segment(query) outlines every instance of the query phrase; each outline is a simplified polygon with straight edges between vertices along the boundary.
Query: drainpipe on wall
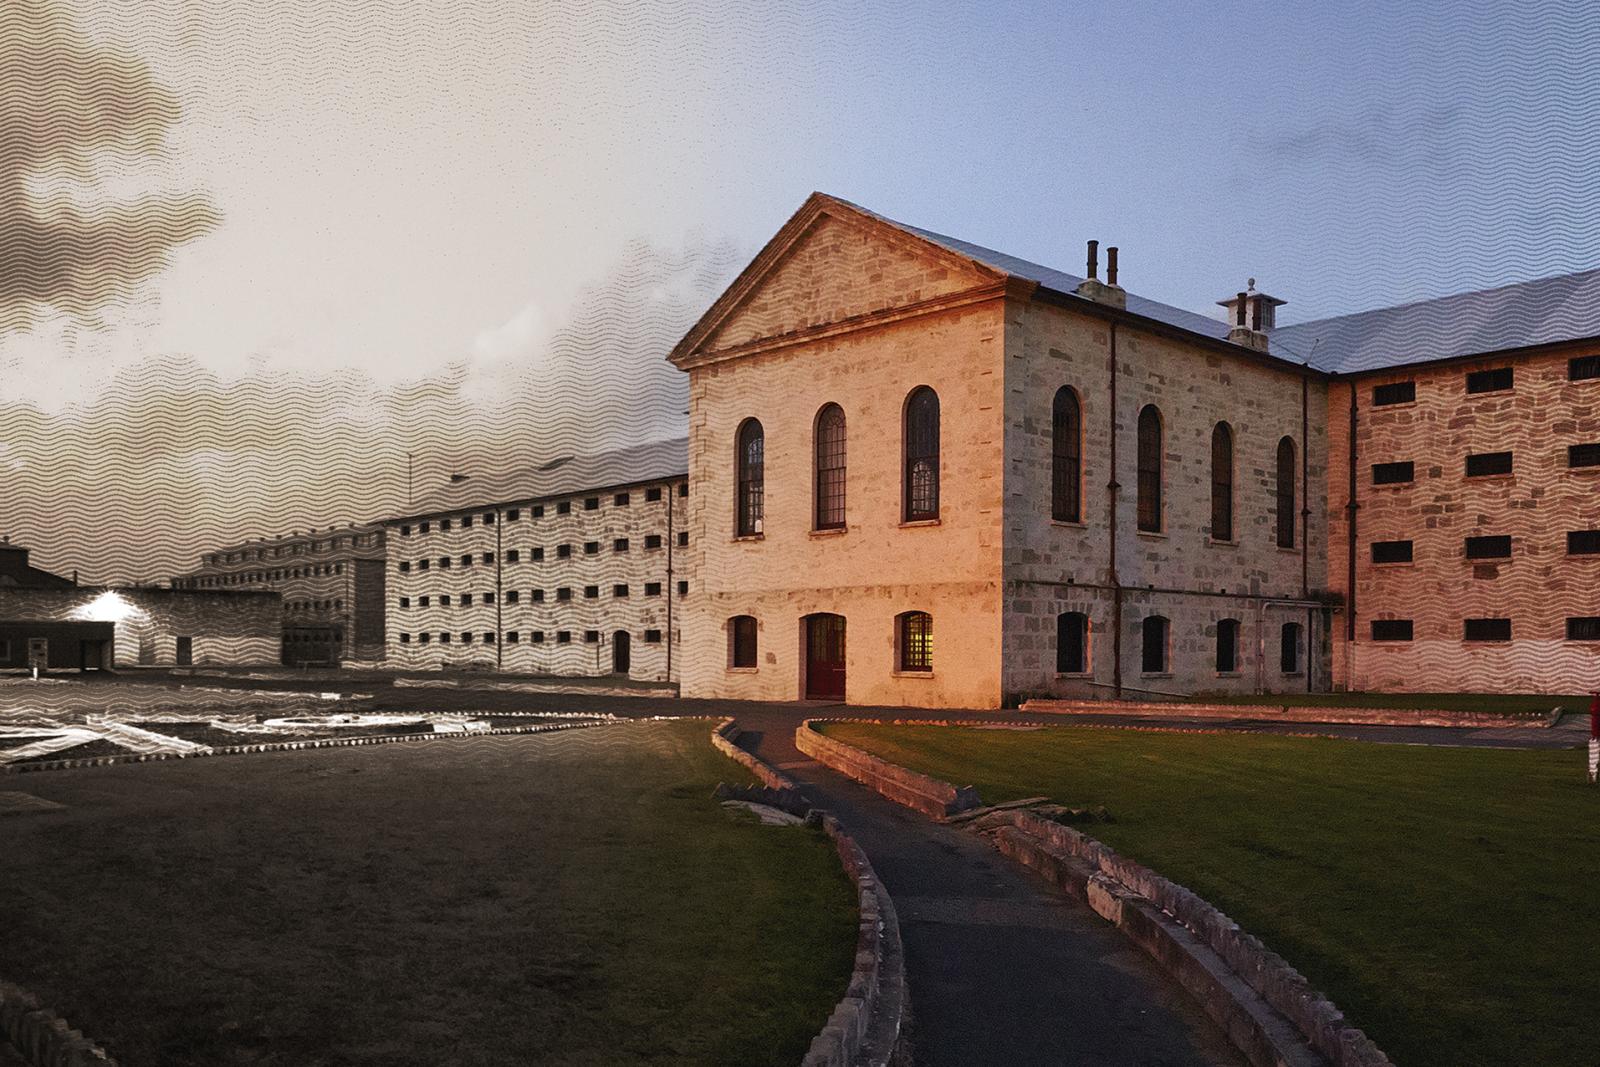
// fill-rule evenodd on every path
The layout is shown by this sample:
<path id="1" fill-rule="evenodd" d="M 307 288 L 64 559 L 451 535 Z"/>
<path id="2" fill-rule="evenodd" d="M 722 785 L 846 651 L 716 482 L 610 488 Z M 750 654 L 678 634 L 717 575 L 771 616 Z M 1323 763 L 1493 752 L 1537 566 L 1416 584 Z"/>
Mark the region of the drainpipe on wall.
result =
<path id="1" fill-rule="evenodd" d="M 1113 319 L 1109 324 L 1109 422 L 1110 430 L 1108 500 L 1109 583 L 1113 594 L 1113 682 L 1115 699 L 1121 700 L 1123 692 L 1122 661 L 1123 626 L 1122 590 L 1117 567 L 1118 515 L 1119 505 L 1117 409 L 1117 322 Z"/>

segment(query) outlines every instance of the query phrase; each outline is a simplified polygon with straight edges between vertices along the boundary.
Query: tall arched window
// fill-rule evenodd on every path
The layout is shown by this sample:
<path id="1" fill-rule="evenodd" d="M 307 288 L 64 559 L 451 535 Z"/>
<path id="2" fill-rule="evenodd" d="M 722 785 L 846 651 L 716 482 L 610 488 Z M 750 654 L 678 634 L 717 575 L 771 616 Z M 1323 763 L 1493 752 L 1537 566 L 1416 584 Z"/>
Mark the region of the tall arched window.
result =
<path id="1" fill-rule="evenodd" d="M 1137 527 L 1140 531 L 1161 532 L 1162 525 L 1163 426 L 1159 410 L 1153 405 L 1147 405 L 1139 413 L 1138 423 L 1137 466 L 1137 504 L 1138 508 Z"/>
<path id="2" fill-rule="evenodd" d="M 742 423 L 737 433 L 736 450 L 736 531 L 738 536 L 754 536 L 762 533 L 764 508 L 764 432 L 760 422 L 752 418 Z"/>
<path id="3" fill-rule="evenodd" d="M 904 417 L 904 453 L 903 518 L 909 522 L 938 519 L 939 515 L 940 414 L 938 396 L 930 387 L 922 386 L 912 391 L 907 400 Z"/>
<path id="4" fill-rule="evenodd" d="M 1147 674 L 1165 673 L 1168 669 L 1168 647 L 1169 623 L 1165 617 L 1153 615 L 1145 618 L 1142 623 L 1141 670 Z"/>
<path id="5" fill-rule="evenodd" d="M 1080 612 L 1065 612 L 1057 616 L 1057 646 L 1056 669 L 1059 674 L 1079 674 L 1088 672 L 1088 652 L 1089 624 L 1087 615 Z"/>
<path id="6" fill-rule="evenodd" d="M 1052 518 L 1057 521 L 1078 522 L 1082 520 L 1081 490 L 1081 407 L 1076 393 L 1071 387 L 1063 386 L 1055 394 L 1052 413 Z"/>
<path id="7" fill-rule="evenodd" d="M 822 408 L 817 417 L 814 430 L 815 498 L 814 528 L 819 530 L 842 529 L 845 525 L 846 476 L 846 426 L 844 413 L 838 404 L 829 403 Z"/>
<path id="8" fill-rule="evenodd" d="M 1235 619 L 1223 619 L 1217 623 L 1216 669 L 1218 673 L 1233 673 L 1239 671 L 1240 655 L 1240 621 Z"/>
<path id="9" fill-rule="evenodd" d="M 1296 503 L 1296 447 L 1293 439 L 1285 435 L 1278 444 L 1276 462 L 1276 521 L 1277 543 L 1279 547 L 1290 548 L 1295 547 L 1296 529 L 1295 507 Z"/>
<path id="10" fill-rule="evenodd" d="M 926 672 L 932 670 L 932 616 L 925 612 L 914 611 L 905 613 L 897 617 L 898 629 L 897 641 L 899 662 L 898 669 L 904 671 Z"/>
<path id="11" fill-rule="evenodd" d="M 1218 422 L 1214 428 L 1211 445 L 1211 483 L 1212 505 L 1211 536 L 1215 541 L 1233 541 L 1233 472 L 1234 460 L 1233 435 L 1227 422 Z"/>

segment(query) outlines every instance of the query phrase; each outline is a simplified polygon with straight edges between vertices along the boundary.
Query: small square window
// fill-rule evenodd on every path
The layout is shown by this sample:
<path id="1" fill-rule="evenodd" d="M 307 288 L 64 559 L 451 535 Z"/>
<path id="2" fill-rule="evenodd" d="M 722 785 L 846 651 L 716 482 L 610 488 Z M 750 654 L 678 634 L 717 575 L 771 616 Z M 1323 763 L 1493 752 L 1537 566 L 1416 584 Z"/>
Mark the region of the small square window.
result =
<path id="1" fill-rule="evenodd" d="M 473 522 L 473 517 L 470 515 L 466 515 L 461 518 L 460 522 L 463 529 L 472 527 Z"/>
<path id="2" fill-rule="evenodd" d="M 629 586 L 626 584 L 615 584 L 612 595 L 616 598 L 627 598 L 629 595 Z"/>
<path id="3" fill-rule="evenodd" d="M 571 554 L 571 544 L 562 544 L 557 546 L 557 559 L 563 559 L 570 558 Z"/>
<path id="4" fill-rule="evenodd" d="M 1513 388 L 1513 367 L 1502 367 L 1469 373 L 1466 377 L 1466 391 L 1470 394 L 1475 394 L 1509 390 Z"/>
<path id="5" fill-rule="evenodd" d="M 1566 639 L 1570 641 L 1600 641 L 1600 616 L 1593 617 L 1569 617 L 1566 621 Z"/>
<path id="6" fill-rule="evenodd" d="M 588 511 L 597 510 L 599 507 L 599 497 L 589 497 L 584 499 L 584 510 Z"/>
<path id="7" fill-rule="evenodd" d="M 1495 452 L 1489 453 L 1469 454 L 1466 459 L 1466 476 L 1477 477 L 1510 474 L 1513 468 L 1513 454 L 1509 452 Z"/>
<path id="8" fill-rule="evenodd" d="M 496 644 L 496 634 L 493 632 L 484 632 L 482 636 L 482 642 L 485 644 Z"/>
<path id="9" fill-rule="evenodd" d="M 451 602 L 451 596 L 448 594 L 444 594 L 439 597 L 439 603 L 443 606 L 449 606 Z"/>
<path id="10" fill-rule="evenodd" d="M 494 525 L 496 520 L 494 512 L 486 512 L 481 517 L 483 525 Z"/>
<path id="11" fill-rule="evenodd" d="M 598 598 L 600 588 L 596 585 L 588 585 L 584 587 L 584 599 L 594 599 Z"/>
<path id="12" fill-rule="evenodd" d="M 1374 642 L 1407 642 L 1413 640 L 1413 625 L 1412 620 L 1379 619 L 1371 621 L 1371 637 Z"/>
<path id="13" fill-rule="evenodd" d="M 506 521 L 520 521 L 521 515 L 520 509 L 514 509 L 516 508 L 507 510 L 506 517 Z"/>
<path id="14" fill-rule="evenodd" d="M 686 595 L 689 590 L 689 583 L 685 580 L 680 580 L 677 584 L 677 591 L 678 595 Z"/>
<path id="15" fill-rule="evenodd" d="M 545 509 L 543 505 L 533 505 L 530 510 L 531 518 L 542 518 L 545 513 Z"/>
<path id="16" fill-rule="evenodd" d="M 494 603 L 495 599 L 495 593 L 491 591 L 482 594 L 481 597 L 482 602 L 488 604 Z"/>
<path id="17" fill-rule="evenodd" d="M 460 556 L 460 565 L 463 567 L 470 567 L 473 563 L 473 557 L 469 552 Z"/>
<path id="18" fill-rule="evenodd" d="M 561 501 L 556 505 L 557 515 L 565 515 L 570 513 L 571 509 L 571 501 Z"/>
<path id="19" fill-rule="evenodd" d="M 461 643 L 466 644 L 472 643 L 473 637 L 472 632 L 462 632 L 460 636 L 461 638 Z"/>
<path id="20" fill-rule="evenodd" d="M 448 531 L 452 528 L 452 520 L 448 518 L 439 519 L 439 528 L 441 532 Z"/>
<path id="21" fill-rule="evenodd" d="M 508 603 L 518 603 L 520 598 L 520 592 L 517 590 L 508 590 L 505 594 L 507 604 Z"/>
<path id="22" fill-rule="evenodd" d="M 418 635 L 419 644 L 429 644 L 431 640 L 431 633 L 427 632 L 423 632 Z"/>
<path id="23" fill-rule="evenodd" d="M 542 589 L 533 589 L 531 592 L 531 598 L 534 603 L 543 603 L 545 599 L 545 591 Z"/>
<path id="24" fill-rule="evenodd" d="M 619 507 L 628 506 L 630 502 L 630 495 L 625 492 L 621 492 L 614 495 L 614 505 Z"/>
<path id="25" fill-rule="evenodd" d="M 516 563 L 520 561 L 520 551 L 516 549 L 510 549 L 512 550 L 507 550 L 506 559 L 508 563 Z"/>
<path id="26" fill-rule="evenodd" d="M 599 643 L 600 638 L 600 633 L 596 630 L 586 630 L 584 633 L 584 642 L 591 644 Z"/>
<path id="27" fill-rule="evenodd" d="M 1372 394 L 1372 402 L 1374 406 L 1385 406 L 1413 402 L 1415 398 L 1415 381 L 1405 381 L 1374 386 Z"/>
<path id="28" fill-rule="evenodd" d="M 425 558 L 417 560 L 417 568 L 421 570 L 428 570 L 431 562 L 429 558 Z"/>
<path id="29" fill-rule="evenodd" d="M 399 606 L 402 608 L 409 608 L 411 605 L 410 597 L 403 596 L 399 598 Z"/>
<path id="30" fill-rule="evenodd" d="M 439 635 L 439 639 L 440 643 L 450 643 L 452 639 L 452 635 L 448 632 L 441 632 Z"/>
<path id="31" fill-rule="evenodd" d="M 1600 555 L 1600 530 L 1585 530 L 1583 531 L 1570 531 L 1567 535 L 1567 550 L 1570 555 Z"/>
<path id="32" fill-rule="evenodd" d="M 408 633 L 399 633 L 399 640 L 401 644 L 409 644 L 411 640 L 411 635 Z"/>
<path id="33" fill-rule="evenodd" d="M 659 549 L 662 545 L 662 537 L 658 534 L 648 534 L 644 540 L 644 547 L 648 550 Z"/>
<path id="34" fill-rule="evenodd" d="M 495 556 L 493 552 L 485 552 L 481 554 L 481 562 L 486 565 L 493 564 L 495 560 Z"/>
<path id="35" fill-rule="evenodd" d="M 571 597 L 571 589 L 567 587 L 561 587 L 556 590 L 556 601 L 561 602 L 570 601 Z"/>
<path id="36" fill-rule="evenodd" d="M 678 483 L 677 494 L 680 498 L 687 498 L 688 494 L 688 486 L 686 482 Z"/>
<path id="37" fill-rule="evenodd" d="M 440 569 L 449 569 L 451 566 L 451 558 L 447 556 L 443 556 L 438 559 L 438 565 Z"/>
<path id="38" fill-rule="evenodd" d="M 1600 356 L 1585 356 L 1569 360 L 1569 380 L 1575 381 L 1579 380 L 1600 379 Z"/>
<path id="39" fill-rule="evenodd" d="M 538 562 L 544 559 L 544 547 L 536 547 L 531 550 L 531 557 L 533 561 Z"/>
<path id="40" fill-rule="evenodd" d="M 419 606 L 424 607 L 430 606 L 430 597 L 427 595 L 421 595 L 418 599 Z"/>
<path id="41" fill-rule="evenodd" d="M 1511 620 L 1507 618 L 1469 618 L 1464 620 L 1464 640 L 1476 642 L 1506 642 L 1511 640 Z"/>
<path id="42" fill-rule="evenodd" d="M 629 538 L 616 538 L 613 543 L 613 551 L 617 553 L 625 553 L 629 551 Z"/>
<path id="43" fill-rule="evenodd" d="M 418 529 L 419 533 L 424 534 L 430 532 L 430 523 L 426 521 L 419 523 Z"/>
<path id="44" fill-rule="evenodd" d="M 1507 558 L 1511 557 L 1511 537 L 1506 535 L 1466 537 L 1465 542 L 1465 554 L 1467 559 L 1484 559 Z"/>
<path id="45" fill-rule="evenodd" d="M 644 642 L 652 644 L 661 642 L 661 631 L 657 629 L 647 629 L 644 633 Z"/>
<path id="46" fill-rule="evenodd" d="M 571 636 L 570 631 L 561 630 L 556 632 L 556 643 L 560 643 L 564 644 L 570 642 Z"/>
<path id="47" fill-rule="evenodd" d="M 508 631 L 505 636 L 506 643 L 515 644 L 520 642 L 520 631 Z"/>
<path id="48" fill-rule="evenodd" d="M 662 491 L 660 487 L 651 487 L 646 490 L 646 502 L 656 502 L 662 500 Z"/>
<path id="49" fill-rule="evenodd" d="M 1372 542 L 1371 546 L 1371 559 L 1374 564 L 1403 563 L 1409 563 L 1413 561 L 1413 542 L 1408 540 Z"/>
<path id="50" fill-rule="evenodd" d="M 530 641 L 535 644 L 542 644 L 545 640 L 545 635 L 543 631 L 535 631 L 530 634 Z"/>
<path id="51" fill-rule="evenodd" d="M 400 561 L 398 568 L 400 572 L 405 573 L 410 571 L 411 565 L 409 561 Z"/>
<path id="52" fill-rule="evenodd" d="M 598 554 L 600 547 L 599 541 L 589 541 L 584 543 L 584 551 L 585 555 L 594 555 Z"/>
<path id="53" fill-rule="evenodd" d="M 1568 458 L 1569 468 L 1593 467 L 1600 466 L 1600 443 L 1586 443 L 1569 446 L 1568 451 Z"/>
<path id="54" fill-rule="evenodd" d="M 400 535 L 403 537 L 409 537 L 411 534 L 411 526 L 403 524 L 400 528 Z M 403 635 L 408 640 L 410 635 Z"/>
<path id="55" fill-rule="evenodd" d="M 687 531 L 679 531 L 677 534 L 677 545 L 680 547 L 687 547 L 689 535 Z"/>
<path id="56" fill-rule="evenodd" d="M 647 598 L 661 595 L 661 582 L 647 582 L 644 586 L 644 594 Z"/>
<path id="57" fill-rule="evenodd" d="M 1373 484 L 1399 484 L 1412 482 L 1414 478 L 1414 464 L 1408 461 L 1372 464 L 1372 476 Z"/>

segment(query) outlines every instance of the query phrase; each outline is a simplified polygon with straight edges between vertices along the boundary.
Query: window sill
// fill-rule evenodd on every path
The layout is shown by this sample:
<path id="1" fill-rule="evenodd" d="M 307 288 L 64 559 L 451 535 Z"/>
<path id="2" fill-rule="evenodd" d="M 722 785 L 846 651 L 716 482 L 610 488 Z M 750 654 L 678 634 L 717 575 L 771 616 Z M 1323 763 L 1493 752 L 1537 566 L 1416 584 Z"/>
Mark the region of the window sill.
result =
<path id="1" fill-rule="evenodd" d="M 1084 530 L 1088 528 L 1086 523 L 1080 520 L 1063 520 L 1051 518 L 1051 525 L 1055 527 Z"/>
<path id="2" fill-rule="evenodd" d="M 1170 679 L 1175 676 L 1170 672 L 1141 672 L 1139 677 L 1142 679 L 1156 680 L 1163 679 Z"/>
<path id="3" fill-rule="evenodd" d="M 1219 539 L 1212 537 L 1208 537 L 1208 542 L 1211 546 L 1236 548 L 1240 545 L 1238 539 Z"/>
<path id="4" fill-rule="evenodd" d="M 1215 676 L 1218 678 L 1227 678 L 1229 679 L 1242 677 L 1242 672 L 1236 671 L 1218 671 Z"/>
<path id="5" fill-rule="evenodd" d="M 1093 672 L 1056 672 L 1054 677 L 1059 680 L 1092 680 L 1094 676 Z"/>
<path id="6" fill-rule="evenodd" d="M 1516 478 L 1516 473 L 1500 473 L 1502 474 L 1463 475 L 1463 481 L 1470 483 L 1497 482 L 1514 482 Z"/>
<path id="7" fill-rule="evenodd" d="M 933 671 L 917 671 L 895 670 L 891 672 L 892 677 L 898 678 L 919 679 L 933 679 L 935 675 Z"/>
<path id="8" fill-rule="evenodd" d="M 730 539 L 732 543 L 746 542 L 764 541 L 764 533 L 755 533 L 757 534 L 736 535 Z"/>
<path id="9" fill-rule="evenodd" d="M 1493 566 L 1510 565 L 1516 558 L 1511 556 L 1501 557 L 1470 557 L 1464 556 L 1461 561 L 1468 566 L 1479 566 L 1488 565 Z"/>
<path id="10" fill-rule="evenodd" d="M 725 673 L 732 674 L 754 674 L 759 673 L 759 667 L 734 667 L 730 666 L 725 668 Z"/>
<path id="11" fill-rule="evenodd" d="M 1280 673 L 1282 677 L 1303 677 L 1305 672 L 1298 670 L 1293 671 L 1281 671 Z"/>
<path id="12" fill-rule="evenodd" d="M 1168 533 L 1164 531 L 1136 530 L 1136 535 L 1141 538 L 1155 540 L 1165 540 L 1169 539 Z"/>
<path id="13" fill-rule="evenodd" d="M 1376 569 L 1396 569 L 1411 568 L 1415 566 L 1415 560 L 1408 561 L 1376 562 L 1369 563 L 1369 566 Z"/>
<path id="14" fill-rule="evenodd" d="M 1301 550 L 1299 545 L 1291 546 L 1280 545 L 1275 546 L 1280 553 L 1291 554 L 1299 554 Z"/>
<path id="15" fill-rule="evenodd" d="M 836 528 L 830 528 L 814 529 L 809 531 L 808 536 L 814 539 L 823 539 L 834 537 L 844 536 L 848 531 L 848 527 L 838 527 Z"/>
<path id="16" fill-rule="evenodd" d="M 936 527 L 941 525 L 941 520 L 937 518 L 930 519 L 906 520 L 899 523 L 899 528 Z"/>

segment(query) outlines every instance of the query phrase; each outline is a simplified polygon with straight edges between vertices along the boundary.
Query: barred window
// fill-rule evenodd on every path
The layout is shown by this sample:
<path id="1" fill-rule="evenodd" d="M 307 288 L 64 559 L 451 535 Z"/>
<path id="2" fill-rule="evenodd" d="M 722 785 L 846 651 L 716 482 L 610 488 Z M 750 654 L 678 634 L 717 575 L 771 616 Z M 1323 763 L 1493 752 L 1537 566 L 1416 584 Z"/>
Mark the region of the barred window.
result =
<path id="1" fill-rule="evenodd" d="M 1600 466 L 1600 443 L 1586 443 L 1569 446 L 1568 453 L 1569 467 L 1575 468 L 1582 467 Z"/>
<path id="2" fill-rule="evenodd" d="M 1502 367 L 1468 373 L 1466 377 L 1466 392 L 1471 395 L 1513 389 L 1513 367 Z"/>
<path id="3" fill-rule="evenodd" d="M 1378 619 L 1371 622 L 1371 639 L 1376 642 L 1410 642 L 1413 638 L 1413 625 L 1412 620 L 1385 619 Z"/>
<path id="4" fill-rule="evenodd" d="M 1395 563 L 1409 563 L 1413 561 L 1413 542 L 1409 540 L 1396 540 L 1372 542 L 1370 548 L 1372 562 L 1376 564 Z"/>
<path id="5" fill-rule="evenodd" d="M 1600 379 L 1600 356 L 1587 356 L 1574 358 L 1569 361 L 1568 375 L 1570 380 Z"/>
<path id="6" fill-rule="evenodd" d="M 1147 674 L 1165 673 L 1168 669 L 1169 622 L 1165 617 L 1155 615 L 1145 617 L 1142 624 L 1141 670 Z"/>
<path id="7" fill-rule="evenodd" d="M 1466 476 L 1473 477 L 1499 475 L 1512 473 L 1513 465 L 1513 454 L 1509 452 L 1496 452 L 1492 453 L 1469 454 L 1466 459 Z"/>
<path id="8" fill-rule="evenodd" d="M 737 668 L 753 668 L 757 666 L 757 620 L 752 616 L 742 615 L 731 618 L 729 625 L 730 655 L 730 666 Z"/>
<path id="9" fill-rule="evenodd" d="M 1062 386 L 1055 394 L 1052 409 L 1052 519 L 1069 523 L 1082 521 L 1081 475 L 1082 424 L 1080 403 L 1076 392 L 1069 386 Z"/>
<path id="10" fill-rule="evenodd" d="M 1506 642 L 1511 640 L 1511 620 L 1507 618 L 1469 618 L 1464 620 L 1464 640 L 1474 642 Z"/>
<path id="11" fill-rule="evenodd" d="M 1139 531 L 1160 532 L 1162 528 L 1162 496 L 1163 430 L 1161 415 L 1155 405 L 1146 405 L 1141 411 L 1138 418 L 1137 465 L 1137 527 Z"/>
<path id="12" fill-rule="evenodd" d="M 815 443 L 815 529 L 842 529 L 845 525 L 846 479 L 846 426 L 844 413 L 838 404 L 830 403 L 822 408 L 817 416 L 814 435 Z"/>
<path id="13" fill-rule="evenodd" d="M 736 446 L 736 533 L 740 536 L 754 536 L 762 533 L 764 509 L 764 432 L 760 422 L 754 419 L 747 419 L 738 430 Z"/>
<path id="14" fill-rule="evenodd" d="M 1296 445 L 1291 437 L 1285 436 L 1278 442 L 1276 464 L 1276 539 L 1278 547 L 1293 548 L 1296 542 Z"/>
<path id="15" fill-rule="evenodd" d="M 1394 462 L 1372 464 L 1372 478 L 1373 484 L 1399 484 L 1412 482 L 1414 478 L 1414 464 L 1409 461 Z"/>
<path id="16" fill-rule="evenodd" d="M 1595 617 L 1568 617 L 1567 622 L 1567 640 L 1576 641 L 1600 641 L 1600 616 Z"/>
<path id="17" fill-rule="evenodd" d="M 1415 381 L 1405 381 L 1374 386 L 1372 400 L 1374 406 L 1383 406 L 1411 402 L 1415 400 Z"/>
<path id="18" fill-rule="evenodd" d="M 1511 537 L 1506 535 L 1478 536 L 1465 538 L 1465 556 L 1469 559 L 1509 558 L 1511 554 Z"/>
<path id="19" fill-rule="evenodd" d="M 899 628 L 899 649 L 900 655 L 899 670 L 909 672 L 927 672 L 932 670 L 932 616 L 925 612 L 913 611 L 898 616 Z"/>
<path id="20" fill-rule="evenodd" d="M 1282 625 L 1280 633 L 1280 671 L 1284 674 L 1294 674 L 1300 671 L 1301 624 L 1288 622 Z"/>
<path id="21" fill-rule="evenodd" d="M 1568 531 L 1567 536 L 1567 552 L 1572 555 L 1587 554 L 1600 554 L 1600 530 L 1584 530 L 1582 531 Z"/>
<path id="22" fill-rule="evenodd" d="M 1232 673 L 1239 671 L 1240 655 L 1240 622 L 1236 619 L 1221 619 L 1217 624 L 1216 647 L 1216 669 L 1218 673 Z"/>
<path id="23" fill-rule="evenodd" d="M 1089 626 L 1087 614 L 1079 612 L 1065 612 L 1057 616 L 1057 641 L 1056 672 L 1066 674 L 1086 673 L 1088 669 L 1088 646 Z"/>
<path id="24" fill-rule="evenodd" d="M 904 415 L 903 498 L 903 520 L 909 522 L 932 520 L 939 518 L 940 460 L 940 409 L 938 395 L 926 385 L 911 391 L 906 402 Z"/>

